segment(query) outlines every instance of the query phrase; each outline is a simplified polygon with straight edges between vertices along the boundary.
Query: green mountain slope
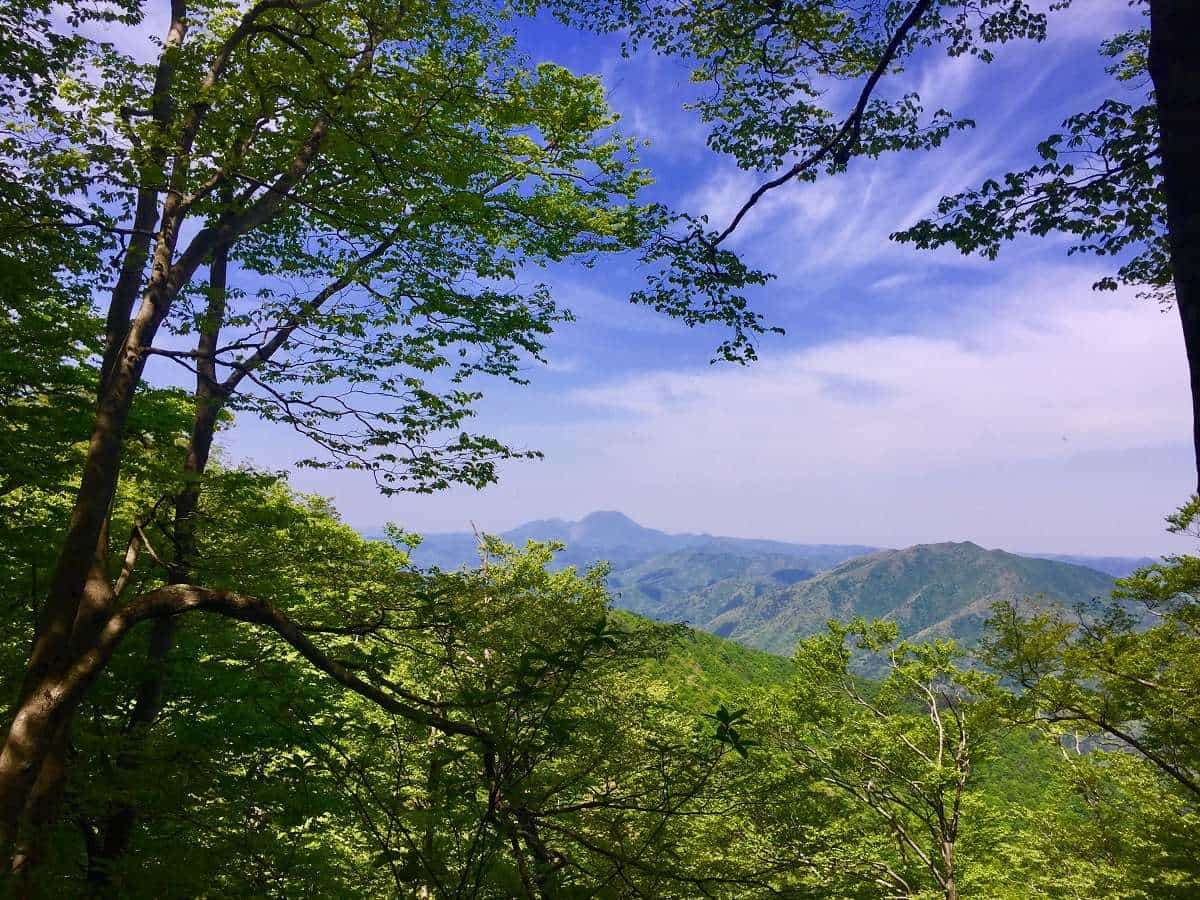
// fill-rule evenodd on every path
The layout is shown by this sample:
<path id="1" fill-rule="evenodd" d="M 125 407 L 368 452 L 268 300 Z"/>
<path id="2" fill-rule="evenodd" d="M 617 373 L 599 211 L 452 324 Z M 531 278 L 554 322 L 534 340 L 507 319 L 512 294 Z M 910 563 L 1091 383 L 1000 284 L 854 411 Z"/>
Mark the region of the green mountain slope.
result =
<path id="1" fill-rule="evenodd" d="M 619 512 L 594 512 L 578 521 L 551 519 L 529 522 L 499 536 L 518 547 L 528 540 L 564 542 L 554 564 L 584 568 L 604 559 L 611 563 L 609 582 L 618 607 L 659 621 L 681 622 L 758 649 L 788 656 L 798 638 L 822 630 L 829 619 L 847 620 L 855 616 L 895 619 L 906 637 L 950 636 L 967 645 L 976 640 L 995 600 L 1041 597 L 1044 602 L 1070 605 L 1107 594 L 1113 585 L 1111 572 L 1124 574 L 1142 560 L 1121 558 L 1035 556 L 988 550 L 969 542 L 920 545 L 901 550 L 881 550 L 851 545 L 808 545 L 697 534 L 670 534 L 640 525 Z M 428 535 L 412 556 L 418 564 L 453 568 L 477 563 L 476 538 L 466 534 Z"/>
<path id="2" fill-rule="evenodd" d="M 749 553 L 740 549 L 706 549 L 681 550 L 657 556 L 627 567 L 614 569 L 609 580 L 620 607 L 661 620 L 704 623 L 745 602 L 777 592 L 781 588 L 812 577 L 821 569 L 837 563 L 797 551 L 792 553 L 767 552 Z"/>
<path id="3" fill-rule="evenodd" d="M 1044 602 L 1068 604 L 1085 602 L 1110 591 L 1113 579 L 1090 568 L 989 550 L 968 542 L 922 545 L 858 557 L 795 584 L 766 590 L 763 579 L 742 573 L 695 590 L 692 601 L 672 595 L 656 608 L 640 594 L 635 609 L 654 618 L 685 620 L 697 627 L 773 653 L 789 654 L 797 638 L 820 631 L 829 619 L 847 620 L 855 616 L 897 620 L 904 635 L 921 638 L 949 636 L 968 644 L 977 639 L 994 600 L 1042 597 Z M 628 598 L 623 592 L 618 602 L 624 605 Z"/>
<path id="4" fill-rule="evenodd" d="M 689 629 L 680 638 L 671 652 L 650 666 L 653 672 L 662 676 L 670 686 L 678 702 L 687 707 L 707 713 L 720 703 L 734 704 L 748 697 L 754 690 L 783 683 L 794 673 L 794 667 L 789 659 L 763 651 L 749 648 L 705 632 Z"/>

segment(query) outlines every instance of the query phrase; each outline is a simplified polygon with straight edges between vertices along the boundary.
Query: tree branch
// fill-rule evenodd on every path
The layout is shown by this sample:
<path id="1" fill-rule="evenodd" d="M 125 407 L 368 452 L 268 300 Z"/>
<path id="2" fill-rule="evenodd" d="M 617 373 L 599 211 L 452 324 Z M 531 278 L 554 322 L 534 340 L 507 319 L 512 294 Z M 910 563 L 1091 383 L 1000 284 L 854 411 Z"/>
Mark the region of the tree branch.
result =
<path id="1" fill-rule="evenodd" d="M 738 227 L 745 216 L 767 192 L 781 186 L 816 165 L 837 149 L 840 157 L 848 158 L 861 133 L 863 115 L 872 94 L 884 74 L 893 61 L 905 39 L 932 5 L 934 0 L 919 0 L 896 30 L 875 67 L 866 81 L 853 110 L 838 130 L 828 141 L 807 157 L 799 161 L 781 175 L 759 186 L 750 196 L 734 216 L 730 223 L 710 245 L 715 248 L 730 236 Z"/>
<path id="2" fill-rule="evenodd" d="M 359 677 L 342 664 L 332 659 L 311 641 L 301 628 L 267 601 L 233 592 L 190 585 L 169 585 L 140 596 L 115 614 L 105 631 L 114 629 L 117 640 L 134 625 L 143 620 L 179 615 L 193 611 L 203 611 L 270 628 L 310 663 L 347 688 L 372 701 L 385 710 L 408 720 L 434 728 L 444 733 L 474 738 L 489 747 L 494 741 L 488 733 L 470 724 L 455 721 L 429 709 L 424 709 L 400 699 Z"/>

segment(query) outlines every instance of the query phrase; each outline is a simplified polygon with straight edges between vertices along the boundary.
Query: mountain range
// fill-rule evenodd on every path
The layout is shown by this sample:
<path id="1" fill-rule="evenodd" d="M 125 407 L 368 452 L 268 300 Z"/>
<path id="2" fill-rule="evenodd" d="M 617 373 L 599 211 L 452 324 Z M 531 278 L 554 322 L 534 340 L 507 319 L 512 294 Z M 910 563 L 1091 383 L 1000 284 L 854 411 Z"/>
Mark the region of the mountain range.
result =
<path id="1" fill-rule="evenodd" d="M 863 545 L 797 544 L 768 540 L 724 537 L 692 533 L 674 534 L 642 526 L 620 512 L 596 511 L 577 521 L 557 519 L 536 520 L 496 535 L 503 541 L 520 547 L 529 540 L 562 542 L 566 548 L 559 558 L 562 565 L 587 565 L 605 559 L 616 568 L 628 567 L 655 556 L 687 549 L 723 550 L 736 555 L 751 556 L 770 553 L 807 561 L 807 567 L 815 571 L 827 568 L 852 557 L 872 552 L 878 548 Z M 470 532 L 427 534 L 412 555 L 418 565 L 451 568 L 478 563 L 477 538 Z"/>
<path id="2" fill-rule="evenodd" d="M 618 607 L 659 620 L 682 622 L 757 649 L 788 655 L 797 639 L 822 629 L 828 619 L 846 620 L 858 615 L 896 620 L 906 637 L 952 637 L 968 645 L 976 640 L 995 600 L 1035 598 L 1037 603 L 1071 606 L 1108 594 L 1117 578 L 1150 561 L 1140 558 L 1016 554 L 967 542 L 926 544 L 896 550 L 857 545 L 807 544 L 695 534 L 672 534 L 640 525 L 618 511 L 595 512 L 578 521 L 555 519 L 532 521 L 497 536 L 519 547 L 529 540 L 565 543 L 558 564 L 584 567 L 605 559 L 611 566 L 609 581 Z M 412 554 L 417 565 L 454 568 L 478 562 L 476 537 L 468 533 L 429 534 Z"/>
<path id="3" fill-rule="evenodd" d="M 896 620 L 903 635 L 916 638 L 952 637 L 967 645 L 977 640 L 994 601 L 1031 598 L 1038 604 L 1074 605 L 1107 594 L 1114 582 L 1108 575 L 1082 566 L 1019 556 L 965 542 L 920 545 L 900 550 L 881 551 L 847 560 L 831 569 L 786 585 L 773 585 L 748 566 L 740 575 L 718 580 L 690 593 L 668 597 L 647 595 L 642 582 L 620 590 L 619 605 L 653 618 L 684 618 L 697 627 L 755 648 L 788 654 L 797 639 L 823 629 L 828 619 L 846 621 L 857 616 Z M 769 578 L 779 581 L 778 569 Z"/>

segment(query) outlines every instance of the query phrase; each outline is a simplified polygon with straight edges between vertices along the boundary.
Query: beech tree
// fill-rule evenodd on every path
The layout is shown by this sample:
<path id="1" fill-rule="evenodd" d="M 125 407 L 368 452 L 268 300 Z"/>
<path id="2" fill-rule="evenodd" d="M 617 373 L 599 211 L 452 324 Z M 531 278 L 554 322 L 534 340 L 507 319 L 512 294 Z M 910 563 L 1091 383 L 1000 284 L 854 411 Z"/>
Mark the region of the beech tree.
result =
<path id="1" fill-rule="evenodd" d="M 1181 897 L 1194 893 L 1200 873 L 1196 863 L 1200 840 L 1200 744 L 1197 740 L 1200 682 L 1197 653 L 1200 636 L 1200 558 L 1182 554 L 1145 567 L 1118 582 L 1110 597 L 1094 606 L 1071 613 L 1060 609 L 1040 610 L 1016 601 L 996 604 L 979 658 L 1013 687 L 1016 696 L 1005 714 L 1016 727 L 1035 727 L 1066 762 L 1065 779 L 1083 812 L 1072 826 L 1080 841 L 1102 848 L 1116 863 L 1113 876 L 1129 881 L 1123 895 Z M 1170 530 L 1196 536 L 1200 500 L 1194 498 L 1168 519 Z"/>
<path id="2" fill-rule="evenodd" d="M 967 882 L 958 846 L 967 834 L 980 768 L 995 754 L 1004 700 L 991 677 L 958 667 L 963 654 L 949 641 L 914 644 L 898 642 L 895 623 L 855 621 L 844 626 L 831 623 L 829 632 L 801 641 L 796 650 L 797 676 L 778 721 L 768 732 L 770 739 L 807 776 L 844 798 L 851 815 L 868 823 L 852 856 L 840 862 L 848 871 L 831 870 L 830 877 L 866 879 L 893 896 L 916 896 L 932 890 L 950 900 L 961 895 Z M 887 668 L 876 683 L 853 673 L 855 655 L 882 663 Z"/>
<path id="3" fill-rule="evenodd" d="M 14 33 L 31 60 L 53 60 L 34 90 L 6 90 L 5 172 L 36 188 L 39 210 L 19 223 L 25 231 L 93 234 L 82 273 L 103 271 L 93 254 L 114 251 L 114 282 L 82 281 L 106 295 L 95 406 L 74 500 L 0 758 L 0 844 L 14 848 L 13 868 L 22 873 L 37 863 L 39 826 L 55 816 L 73 710 L 126 635 L 141 622 L 157 621 L 152 656 L 169 653 L 176 616 L 196 609 L 268 626 L 334 679 L 400 715 L 457 734 L 472 729 L 366 680 L 332 660 L 288 618 L 262 598 L 189 584 L 195 561 L 189 534 L 217 419 L 223 410 L 248 410 L 297 428 L 319 448 L 309 463 L 367 469 L 385 489 L 433 490 L 457 481 L 481 486 L 494 478 L 496 460 L 531 454 L 460 429 L 478 395 L 464 384 L 478 374 L 519 379 L 518 365 L 565 316 L 543 287 L 521 290 L 526 267 L 636 247 L 664 220 L 664 211 L 633 202 L 647 176 L 632 166 L 629 142 L 613 133 L 599 83 L 547 64 L 529 70 L 515 55 L 493 6 L 268 0 L 250 4 L 175 1 L 153 62 L 143 63 L 109 43 L 84 38 L 82 18 L 140 25 L 139 4 L 66 17 L 67 35 L 56 35 L 49 4 L 18 4 L 13 13 L 50 26 L 48 46 L 30 29 Z M 142 526 L 133 528 L 119 576 L 107 571 L 110 514 L 150 359 L 177 363 L 195 376 L 191 432 L 172 506 L 175 526 L 163 586 L 127 597 L 131 571 L 153 551 Z M 717 321 L 733 329 L 730 347 L 745 346 L 762 326 L 725 279 L 710 302 L 700 296 L 670 310 L 692 324 Z M 144 719 L 156 716 L 160 688 L 151 673 L 138 696 Z"/>
<path id="4" fill-rule="evenodd" d="M 57 826 L 46 830 L 46 854 L 30 887 L 35 895 L 174 896 L 210 891 L 224 895 L 411 896 L 565 896 L 605 889 L 618 895 L 727 896 L 762 883 L 757 860 L 740 851 L 740 810 L 728 765 L 733 749 L 699 713 L 705 707 L 675 699 L 685 680 L 663 677 L 662 658 L 681 655 L 680 672 L 690 670 L 683 630 L 610 611 L 603 572 L 548 571 L 553 549 L 535 545 L 520 553 L 489 543 L 486 567 L 462 572 L 419 572 L 408 565 L 404 542 L 368 541 L 338 520 L 327 501 L 295 495 L 274 475 L 218 466 L 210 468 L 195 520 L 197 580 L 268 599 L 344 666 L 395 690 L 419 694 L 446 717 L 477 726 L 481 737 L 455 736 L 391 713 L 358 694 L 338 692 L 286 642 L 264 642 L 252 631 L 220 616 L 189 622 L 163 666 L 162 713 L 154 723 L 136 723 L 136 688 L 146 675 L 145 652 L 154 634 L 131 634 L 83 702 L 71 728 L 73 759 Z M 112 521 L 122 529 L 157 495 L 158 486 L 126 477 Z M 130 594 L 153 590 L 163 576 L 156 565 L 136 569 Z M 172 532 L 170 509 L 143 528 L 156 546 Z M 18 611 L 2 606 L 4 633 L 23 636 Z M 0 662 L 10 674 L 21 664 L 7 644 Z"/>

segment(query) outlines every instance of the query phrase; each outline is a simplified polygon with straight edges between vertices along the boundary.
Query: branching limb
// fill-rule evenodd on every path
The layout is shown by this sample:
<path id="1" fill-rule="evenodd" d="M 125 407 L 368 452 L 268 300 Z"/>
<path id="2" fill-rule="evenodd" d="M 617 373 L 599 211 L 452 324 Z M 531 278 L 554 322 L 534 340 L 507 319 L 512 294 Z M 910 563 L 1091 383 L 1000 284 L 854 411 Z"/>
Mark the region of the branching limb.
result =
<path id="1" fill-rule="evenodd" d="M 836 153 L 838 159 L 848 159 L 860 137 L 863 117 L 868 103 L 880 80 L 892 64 L 904 42 L 933 4 L 933 0 L 918 0 L 894 33 L 875 67 L 862 88 L 855 106 L 836 133 L 826 142 L 782 174 L 758 187 L 743 204 L 728 225 L 712 242 L 713 248 L 722 243 L 736 230 L 747 213 L 770 191 L 794 179 Z"/>

